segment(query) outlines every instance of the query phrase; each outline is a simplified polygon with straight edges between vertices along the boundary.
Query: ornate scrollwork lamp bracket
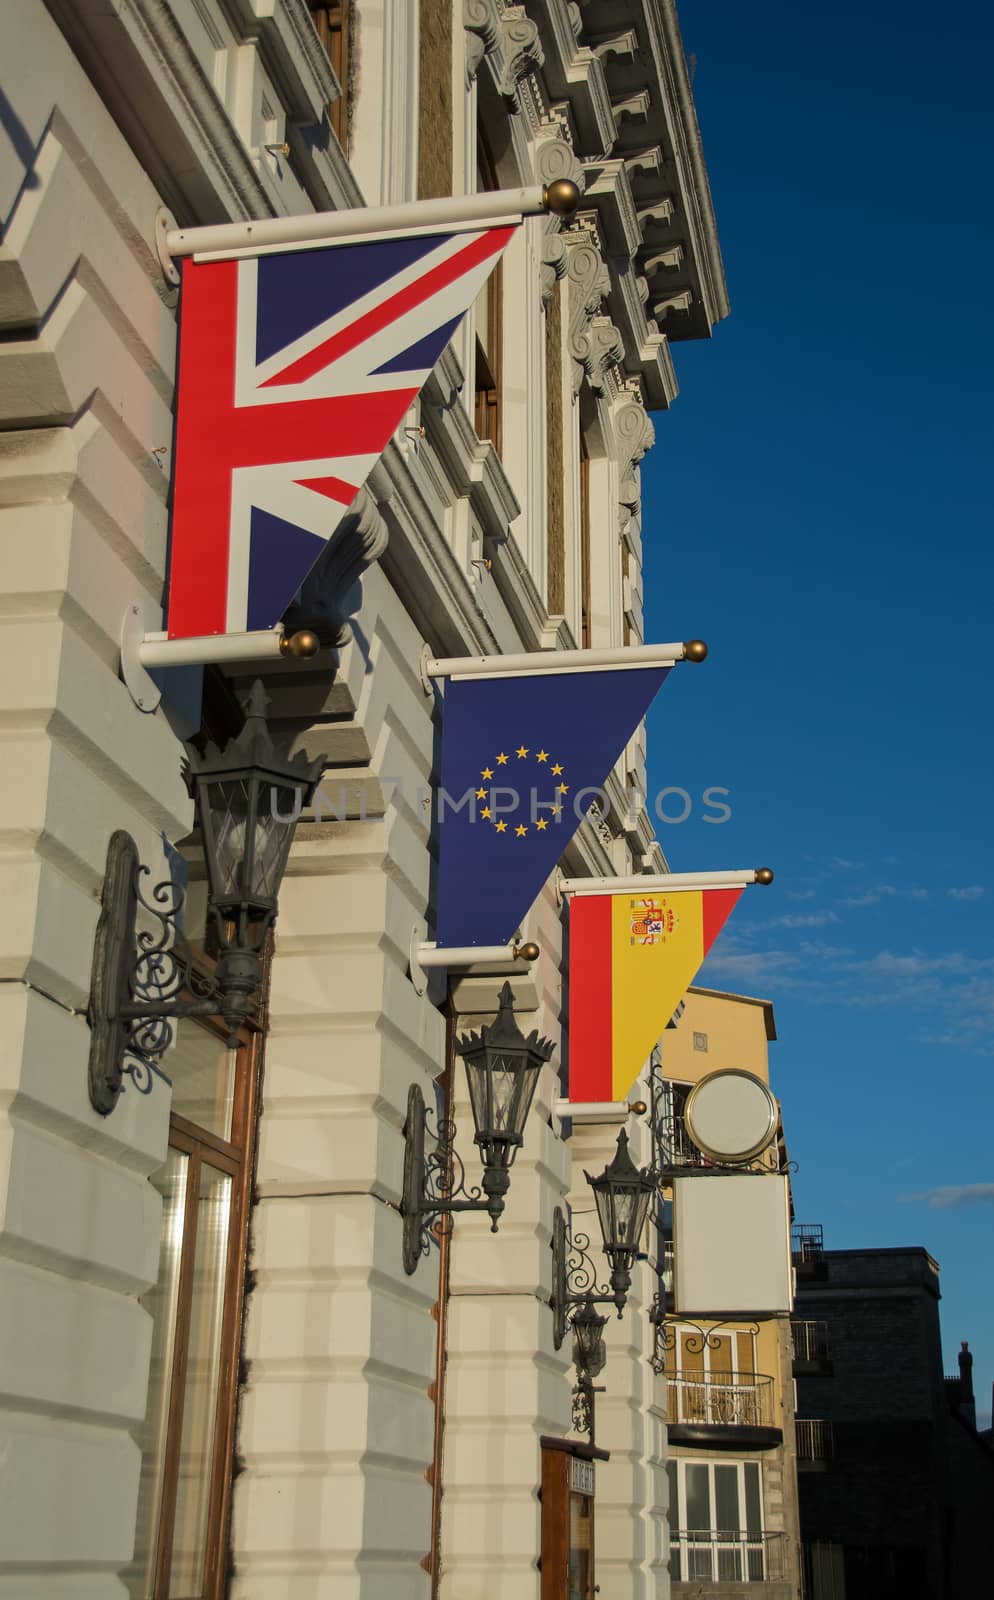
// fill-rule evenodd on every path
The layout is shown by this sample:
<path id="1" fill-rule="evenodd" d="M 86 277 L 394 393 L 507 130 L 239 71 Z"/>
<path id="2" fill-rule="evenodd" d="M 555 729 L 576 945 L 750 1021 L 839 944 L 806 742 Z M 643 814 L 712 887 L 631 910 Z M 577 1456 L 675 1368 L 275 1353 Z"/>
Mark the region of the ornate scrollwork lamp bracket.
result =
<path id="1" fill-rule="evenodd" d="M 573 1231 L 561 1206 L 556 1206 L 553 1217 L 552 1242 L 553 1267 L 551 1305 L 553 1313 L 553 1336 L 555 1349 L 559 1349 L 578 1308 L 584 1305 L 610 1304 L 615 1307 L 618 1317 L 622 1316 L 630 1282 L 625 1274 L 612 1273 L 611 1285 L 597 1284 L 597 1271 L 589 1252 L 590 1240 L 586 1234 Z"/>
<path id="2" fill-rule="evenodd" d="M 426 1155 L 425 1138 L 431 1113 L 427 1110 L 421 1090 L 417 1085 L 410 1085 L 406 1118 L 402 1205 L 403 1227 L 403 1265 L 407 1275 L 413 1274 L 421 1257 L 430 1254 L 433 1236 L 442 1220 L 459 1211 L 487 1211 L 491 1217 L 491 1231 L 496 1233 L 509 1183 L 509 1172 L 505 1169 L 484 1169 L 482 1186 L 467 1187 L 464 1163 L 454 1148 L 455 1124 L 450 1120 L 438 1119 L 435 1147 Z"/>
<path id="3" fill-rule="evenodd" d="M 220 1011 L 218 982 L 198 966 L 177 925 L 185 899 L 184 889 L 169 879 L 156 884 L 147 897 L 144 886 L 150 870 L 140 863 L 135 842 L 125 831 L 115 831 L 110 841 L 94 953 L 88 1014 L 91 1031 L 89 1066 L 89 1095 L 94 1108 L 104 1116 L 112 1111 L 122 1091 L 125 1074 L 143 1094 L 152 1088 L 153 1074 L 162 1075 L 159 1062 L 173 1040 L 175 1020 L 186 1017 L 215 1015 Z M 153 920 L 153 928 L 136 929 L 140 911 Z"/>

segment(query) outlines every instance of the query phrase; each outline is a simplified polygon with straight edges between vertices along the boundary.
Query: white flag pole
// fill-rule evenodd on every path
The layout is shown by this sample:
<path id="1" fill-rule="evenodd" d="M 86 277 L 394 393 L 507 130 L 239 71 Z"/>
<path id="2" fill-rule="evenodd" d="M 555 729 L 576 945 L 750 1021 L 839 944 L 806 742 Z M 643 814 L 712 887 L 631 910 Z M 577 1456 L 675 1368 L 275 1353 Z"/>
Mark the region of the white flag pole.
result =
<path id="1" fill-rule="evenodd" d="M 765 867 L 757 869 L 740 869 L 623 877 L 562 878 L 557 885 L 560 897 L 575 895 L 615 893 L 628 894 L 644 894 L 742 887 L 755 883 L 767 886 L 773 882 L 774 875 L 771 869 Z"/>
<path id="2" fill-rule="evenodd" d="M 435 226 L 507 224 L 521 221 L 522 217 L 546 212 L 569 217 L 579 204 L 580 190 L 569 180 L 558 180 L 552 184 L 419 201 L 395 206 L 323 212 L 187 228 L 171 226 L 166 218 L 161 239 L 167 257 L 222 255 L 274 246 L 290 247 L 365 235 L 376 235 Z"/>
<path id="3" fill-rule="evenodd" d="M 434 658 L 426 650 L 422 662 L 422 674 L 427 689 L 431 680 L 443 678 L 481 679 L 502 676 L 546 676 L 560 673 L 609 669 L 629 670 L 654 666 L 670 667 L 683 660 L 703 662 L 709 651 L 701 639 L 683 642 L 602 649 L 554 650 L 474 657 Z"/>

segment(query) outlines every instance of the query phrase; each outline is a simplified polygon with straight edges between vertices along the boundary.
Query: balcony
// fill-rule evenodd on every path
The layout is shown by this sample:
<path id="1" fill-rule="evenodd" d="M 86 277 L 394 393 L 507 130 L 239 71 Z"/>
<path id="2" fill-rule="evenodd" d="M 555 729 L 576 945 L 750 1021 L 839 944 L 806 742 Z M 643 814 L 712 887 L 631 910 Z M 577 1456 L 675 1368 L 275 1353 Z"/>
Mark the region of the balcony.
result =
<path id="1" fill-rule="evenodd" d="M 797 1418 L 795 1422 L 798 1470 L 813 1471 L 826 1471 L 834 1453 L 832 1422 L 822 1419 Z"/>
<path id="2" fill-rule="evenodd" d="M 830 1375 L 833 1369 L 829 1351 L 827 1323 L 820 1321 L 791 1321 L 793 1355 L 793 1377 Z"/>
<path id="3" fill-rule="evenodd" d="M 746 1534 L 737 1531 L 675 1530 L 671 1531 L 670 1575 L 674 1594 L 698 1594 L 701 1589 L 718 1591 L 723 1585 L 769 1584 L 784 1580 L 785 1574 L 785 1536 L 781 1533 Z M 677 1589 L 678 1584 L 687 1584 L 687 1589 Z M 728 1592 L 738 1594 L 737 1588 Z"/>
<path id="4" fill-rule="evenodd" d="M 770 1449 L 782 1444 L 782 1430 L 773 1423 L 773 1379 L 764 1375 L 724 1373 L 713 1377 L 670 1376 L 667 1385 L 667 1422 L 669 1443 L 699 1446 L 712 1449 Z"/>
<path id="5" fill-rule="evenodd" d="M 794 1224 L 791 1228 L 791 1246 L 792 1262 L 798 1279 L 808 1281 L 825 1279 L 827 1275 L 827 1265 L 824 1259 L 823 1225 L 819 1224 Z"/>

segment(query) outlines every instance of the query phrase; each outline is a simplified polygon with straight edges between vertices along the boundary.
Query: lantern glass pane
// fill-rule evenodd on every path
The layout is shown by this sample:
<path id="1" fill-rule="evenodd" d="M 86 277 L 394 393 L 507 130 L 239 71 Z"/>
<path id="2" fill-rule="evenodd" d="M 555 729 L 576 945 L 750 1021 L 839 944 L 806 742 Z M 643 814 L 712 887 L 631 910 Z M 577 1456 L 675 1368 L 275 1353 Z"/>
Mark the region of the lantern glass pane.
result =
<path id="1" fill-rule="evenodd" d="M 483 1134 L 490 1126 L 489 1087 L 489 1076 L 487 1071 L 485 1054 L 481 1053 L 474 1057 L 467 1056 L 465 1060 L 466 1072 L 473 1118 L 476 1131 Z"/>
<path id="2" fill-rule="evenodd" d="M 205 803 L 210 815 L 210 827 L 215 840 L 214 865 L 216 875 L 215 894 L 222 901 L 239 898 L 242 891 L 242 870 L 245 856 L 252 796 L 249 783 L 243 778 L 211 780 L 203 785 Z"/>
<path id="3" fill-rule="evenodd" d="M 615 1191 L 614 1198 L 615 1222 L 615 1239 L 621 1245 L 626 1246 L 634 1243 L 635 1203 L 635 1192 L 627 1188 Z"/>
<path id="4" fill-rule="evenodd" d="M 264 781 L 260 786 L 256 828 L 251 891 L 254 897 L 272 900 L 277 898 L 294 831 L 299 790 L 293 789 L 287 792 L 283 787 Z"/>

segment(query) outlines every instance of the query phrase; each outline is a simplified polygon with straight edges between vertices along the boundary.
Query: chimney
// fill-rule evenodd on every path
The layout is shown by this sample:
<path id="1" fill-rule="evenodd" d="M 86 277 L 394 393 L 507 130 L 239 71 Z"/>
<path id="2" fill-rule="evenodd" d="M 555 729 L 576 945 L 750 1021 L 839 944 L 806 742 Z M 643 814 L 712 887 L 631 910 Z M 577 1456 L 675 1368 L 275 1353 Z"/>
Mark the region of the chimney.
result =
<path id="1" fill-rule="evenodd" d="M 960 1376 L 962 1401 L 973 1401 L 974 1397 L 972 1371 L 973 1365 L 973 1357 L 969 1350 L 968 1341 L 962 1341 L 958 1361 Z"/>

